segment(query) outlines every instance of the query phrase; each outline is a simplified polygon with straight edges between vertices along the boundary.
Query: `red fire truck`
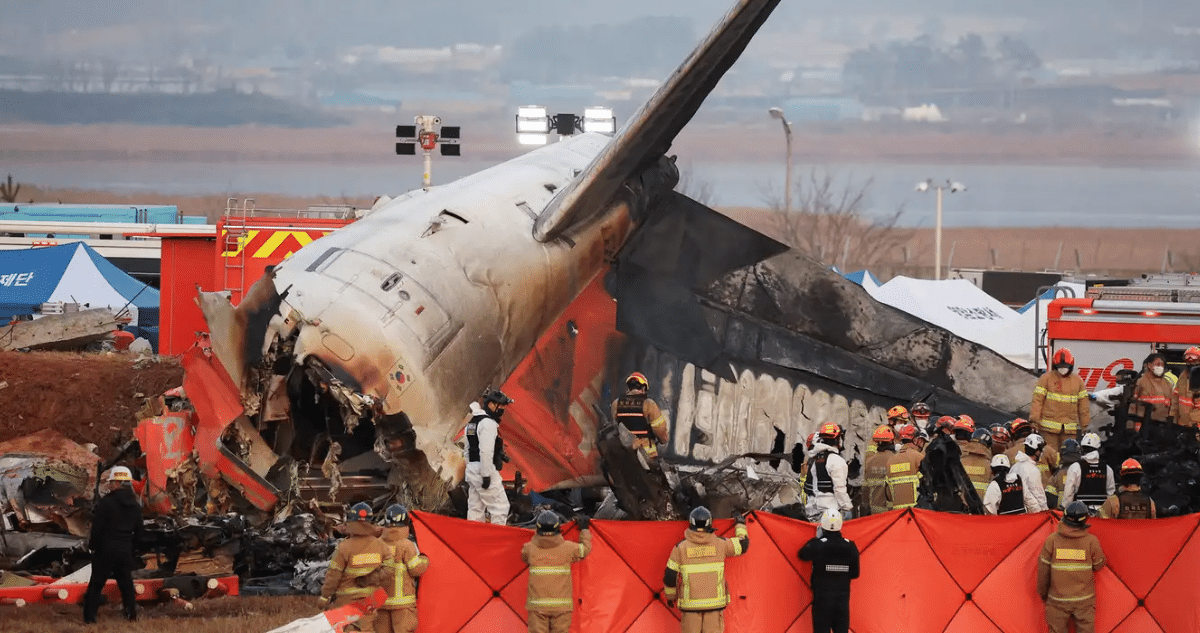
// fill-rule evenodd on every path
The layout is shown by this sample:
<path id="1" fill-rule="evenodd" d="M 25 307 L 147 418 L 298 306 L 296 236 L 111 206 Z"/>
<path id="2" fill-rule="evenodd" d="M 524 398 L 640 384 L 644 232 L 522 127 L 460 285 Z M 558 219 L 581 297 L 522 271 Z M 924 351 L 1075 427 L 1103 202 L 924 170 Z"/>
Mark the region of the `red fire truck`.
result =
<path id="1" fill-rule="evenodd" d="M 1039 346 L 1040 365 L 1045 368 L 1054 351 L 1063 347 L 1070 349 L 1076 360 L 1076 367 L 1088 390 L 1095 391 L 1116 386 L 1118 372 L 1124 369 L 1140 371 L 1145 356 L 1157 351 L 1166 357 L 1168 368 L 1178 375 L 1182 364 L 1182 354 L 1187 347 L 1200 344 L 1200 275 L 1153 275 L 1116 286 L 1110 282 L 1088 286 L 1085 298 L 1056 298 L 1048 306 L 1044 345 Z"/>

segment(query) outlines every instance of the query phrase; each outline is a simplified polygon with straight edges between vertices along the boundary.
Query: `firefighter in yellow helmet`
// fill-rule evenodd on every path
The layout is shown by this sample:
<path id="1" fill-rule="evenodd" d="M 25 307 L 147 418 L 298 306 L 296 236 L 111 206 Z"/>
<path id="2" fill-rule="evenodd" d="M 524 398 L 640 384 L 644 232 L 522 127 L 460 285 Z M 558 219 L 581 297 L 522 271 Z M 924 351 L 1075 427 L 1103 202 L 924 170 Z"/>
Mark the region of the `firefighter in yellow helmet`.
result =
<path id="1" fill-rule="evenodd" d="M 1175 389 L 1172 395 L 1169 417 L 1178 425 L 1194 428 L 1200 426 L 1200 347 L 1191 346 L 1184 353 L 1185 369 L 1177 380 Z"/>
<path id="2" fill-rule="evenodd" d="M 639 372 L 633 372 L 626 380 L 626 394 L 612 402 L 611 413 L 615 421 L 625 427 L 635 437 L 633 446 L 645 461 L 647 469 L 656 464 L 658 456 L 657 443 L 666 444 L 669 440 L 667 421 L 655 401 L 648 397 L 649 384 L 647 378 Z"/>
<path id="3" fill-rule="evenodd" d="M 1135 519 L 1153 519 L 1157 517 L 1156 506 L 1153 500 L 1141 490 L 1143 471 L 1141 464 L 1135 459 L 1131 458 L 1123 462 L 1120 469 L 1120 486 L 1118 492 L 1107 499 L 1100 509 L 1100 518 Z"/>
<path id="4" fill-rule="evenodd" d="M 556 513 L 545 509 L 537 516 L 534 537 L 522 547 L 521 558 L 529 567 L 527 603 L 529 633 L 566 633 L 570 630 L 574 599 L 571 566 L 583 560 L 592 549 L 592 536 L 589 528 L 590 522 L 586 515 L 577 519 L 580 530 L 578 543 L 565 540 L 561 533 L 562 518 Z"/>
<path id="5" fill-rule="evenodd" d="M 338 546 L 329 565 L 321 592 L 320 604 L 329 608 L 337 608 L 371 595 L 378 589 L 388 590 L 393 586 L 394 576 L 383 564 L 392 558 L 392 548 L 375 536 L 376 528 L 371 522 L 371 507 L 365 503 L 359 503 L 350 508 L 343 530 L 348 536 Z M 348 627 L 348 630 L 373 632 L 374 617 L 364 617 Z"/>
<path id="6" fill-rule="evenodd" d="M 885 480 L 885 495 L 890 509 L 902 509 L 914 507 L 917 502 L 920 477 L 919 467 L 924 455 L 916 443 L 925 432 L 909 424 L 900 428 L 899 435 L 902 447 L 899 453 L 889 455 Z"/>
<path id="7" fill-rule="evenodd" d="M 1089 398 L 1082 379 L 1074 372 L 1075 360 L 1069 349 L 1061 348 L 1053 353 L 1051 369 L 1038 379 L 1031 402 L 1030 421 L 1037 424 L 1049 448 L 1056 454 L 1063 440 L 1085 432 L 1090 422 Z"/>
<path id="8" fill-rule="evenodd" d="M 735 516 L 736 525 L 734 539 L 725 539 L 714 535 L 712 513 L 702 505 L 691 512 L 684 540 L 675 546 L 670 555 L 664 575 L 664 594 L 669 606 L 677 605 L 681 612 L 681 633 L 724 633 L 723 613 L 730 600 L 726 584 L 725 559 L 745 553 L 750 545 L 744 517 L 739 514 Z"/>
<path id="9" fill-rule="evenodd" d="M 904 425 L 910 423 L 909 411 L 903 406 L 897 405 L 888 410 L 887 415 L 887 427 L 891 429 L 894 436 L 898 431 L 899 427 Z M 879 446 L 878 442 L 872 442 L 866 448 L 866 459 L 877 452 Z M 899 448 L 893 445 L 893 452 Z"/>
<path id="10" fill-rule="evenodd" d="M 895 435 L 892 429 L 886 425 L 881 425 L 873 432 L 872 441 L 877 447 L 877 451 L 867 456 L 864 467 L 863 506 L 869 511 L 863 514 L 881 514 L 891 509 L 887 499 L 887 485 L 888 463 L 895 454 Z"/>
<path id="11" fill-rule="evenodd" d="M 377 633 L 414 633 L 418 625 L 416 579 L 427 570 L 429 562 L 427 557 L 421 554 L 411 531 L 412 522 L 409 512 L 403 505 L 393 504 L 386 509 L 384 515 L 382 540 L 391 550 L 392 556 L 384 563 L 394 576 L 394 582 L 388 593 L 387 600 L 377 613 L 374 626 Z"/>

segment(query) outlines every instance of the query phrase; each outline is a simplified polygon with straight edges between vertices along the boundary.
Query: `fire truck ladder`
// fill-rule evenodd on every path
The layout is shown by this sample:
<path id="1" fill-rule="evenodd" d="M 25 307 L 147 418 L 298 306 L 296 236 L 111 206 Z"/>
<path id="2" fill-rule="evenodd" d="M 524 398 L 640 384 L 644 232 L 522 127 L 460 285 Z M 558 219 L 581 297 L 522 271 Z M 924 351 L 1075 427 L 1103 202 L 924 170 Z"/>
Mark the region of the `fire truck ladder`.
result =
<path id="1" fill-rule="evenodd" d="M 1053 290 L 1053 295 L 1049 298 L 1049 302 L 1061 296 L 1075 298 L 1074 288 L 1056 285 L 1040 287 L 1037 292 L 1034 304 L 1031 308 L 1035 313 L 1034 341 L 1035 345 L 1034 368 L 1035 373 L 1040 373 L 1040 361 L 1045 358 L 1048 369 L 1049 361 L 1049 349 L 1050 345 L 1047 340 L 1047 330 L 1043 328 L 1040 319 L 1040 305 L 1043 299 L 1043 294 Z"/>
<path id="2" fill-rule="evenodd" d="M 240 210 L 235 199 L 229 197 L 224 221 L 224 234 L 222 238 L 222 252 L 224 280 L 224 289 L 231 292 L 231 297 L 239 303 L 245 289 L 246 272 L 247 222 L 248 217 L 254 212 L 253 199 L 244 199 Z"/>

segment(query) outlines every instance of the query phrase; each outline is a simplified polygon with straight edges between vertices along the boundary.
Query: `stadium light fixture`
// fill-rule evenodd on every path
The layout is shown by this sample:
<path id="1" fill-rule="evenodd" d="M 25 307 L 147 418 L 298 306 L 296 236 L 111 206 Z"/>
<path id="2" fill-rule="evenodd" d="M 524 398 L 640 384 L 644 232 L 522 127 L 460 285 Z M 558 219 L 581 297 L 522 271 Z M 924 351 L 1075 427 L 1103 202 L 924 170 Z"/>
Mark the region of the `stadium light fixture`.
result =
<path id="1" fill-rule="evenodd" d="M 956 181 L 952 182 L 948 180 L 943 184 L 936 184 L 931 178 L 917 184 L 915 188 L 917 192 L 926 192 L 932 189 L 937 192 L 935 231 L 935 280 L 941 280 L 941 255 L 943 208 L 943 197 L 944 191 L 948 190 L 952 193 L 964 192 L 968 189 L 963 183 Z"/>
<path id="2" fill-rule="evenodd" d="M 612 108 L 600 107 L 585 108 L 582 123 L 582 129 L 584 133 L 592 132 L 604 134 L 614 134 L 616 130 L 616 121 Z"/>
<path id="3" fill-rule="evenodd" d="M 519 142 L 523 145 L 545 145 L 550 129 L 550 120 L 547 115 L 546 108 L 538 106 L 523 106 L 518 109 L 516 117 L 516 130 Z"/>

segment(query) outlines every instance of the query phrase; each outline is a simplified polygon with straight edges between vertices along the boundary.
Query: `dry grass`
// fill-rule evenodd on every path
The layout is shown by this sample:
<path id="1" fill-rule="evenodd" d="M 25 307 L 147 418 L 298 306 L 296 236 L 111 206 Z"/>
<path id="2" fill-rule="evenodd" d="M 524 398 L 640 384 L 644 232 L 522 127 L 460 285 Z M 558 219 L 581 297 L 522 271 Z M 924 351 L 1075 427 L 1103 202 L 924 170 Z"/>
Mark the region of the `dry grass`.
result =
<path id="1" fill-rule="evenodd" d="M 173 605 L 158 605 L 139 609 L 139 621 L 131 623 L 122 619 L 119 605 L 107 605 L 101 609 L 96 626 L 85 626 L 82 622 L 81 606 L 37 604 L 21 608 L 0 606 L 0 629 L 6 633 L 159 633 L 182 631 L 189 633 L 263 633 L 298 619 L 319 613 L 315 597 L 251 597 L 247 598 L 227 597 L 215 599 L 194 601 L 195 610 L 189 611 Z"/>

